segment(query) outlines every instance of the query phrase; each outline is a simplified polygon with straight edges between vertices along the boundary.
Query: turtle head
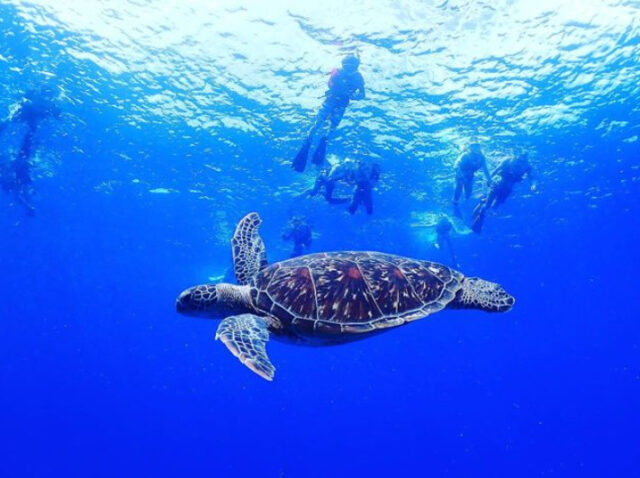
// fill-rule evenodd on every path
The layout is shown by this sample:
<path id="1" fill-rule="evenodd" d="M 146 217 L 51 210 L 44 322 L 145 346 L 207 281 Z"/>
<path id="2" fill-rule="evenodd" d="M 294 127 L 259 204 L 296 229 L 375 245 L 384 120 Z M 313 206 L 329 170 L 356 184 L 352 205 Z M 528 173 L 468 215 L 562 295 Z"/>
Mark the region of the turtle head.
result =
<path id="1" fill-rule="evenodd" d="M 245 310 L 248 302 L 248 287 L 222 283 L 218 284 L 207 284 L 195 286 L 185 290 L 179 295 L 176 301 L 176 309 L 178 313 L 191 316 L 200 316 L 210 318 L 221 318 L 239 311 Z"/>
<path id="2" fill-rule="evenodd" d="M 455 308 L 480 309 L 489 312 L 504 312 L 510 310 L 515 302 L 515 298 L 507 292 L 498 284 L 475 277 L 470 277 L 463 280 L 461 287 L 453 301 L 451 302 L 450 307 Z"/>

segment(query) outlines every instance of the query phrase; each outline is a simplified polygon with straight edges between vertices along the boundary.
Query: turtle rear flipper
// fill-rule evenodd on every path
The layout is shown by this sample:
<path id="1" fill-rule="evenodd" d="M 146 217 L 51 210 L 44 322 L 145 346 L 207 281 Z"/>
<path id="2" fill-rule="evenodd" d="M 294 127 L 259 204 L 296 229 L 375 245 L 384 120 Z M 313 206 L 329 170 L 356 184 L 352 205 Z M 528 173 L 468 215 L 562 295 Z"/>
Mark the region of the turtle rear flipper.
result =
<path id="1" fill-rule="evenodd" d="M 225 318 L 218 326 L 215 338 L 221 340 L 227 347 L 244 365 L 263 378 L 269 381 L 273 380 L 275 368 L 271 363 L 266 352 L 266 343 L 269 339 L 269 332 L 265 320 L 253 314 L 243 314 Z"/>
<path id="2" fill-rule="evenodd" d="M 262 268 L 267 265 L 266 249 L 263 241 L 258 232 L 258 228 L 262 221 L 257 213 L 253 212 L 246 215 L 237 225 L 232 241 L 232 249 L 234 268 L 236 278 L 239 284 L 244 285 L 249 284 Z"/>

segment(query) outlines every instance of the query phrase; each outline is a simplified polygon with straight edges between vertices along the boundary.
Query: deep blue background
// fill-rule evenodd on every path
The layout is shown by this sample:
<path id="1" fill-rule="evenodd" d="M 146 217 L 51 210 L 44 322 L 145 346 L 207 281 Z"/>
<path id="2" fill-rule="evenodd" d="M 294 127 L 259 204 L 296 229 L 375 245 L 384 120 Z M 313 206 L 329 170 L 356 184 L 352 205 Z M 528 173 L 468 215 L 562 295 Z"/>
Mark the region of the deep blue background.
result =
<path id="1" fill-rule="evenodd" d="M 285 145 L 231 131 L 221 140 L 174 118 L 131 127 L 117 110 L 100 105 L 129 93 L 92 64 L 69 59 L 46 38 L 66 39 L 69 32 L 30 25 L 13 6 L 1 5 L 3 108 L 8 109 L 27 88 L 43 79 L 36 68 L 18 74 L 10 67 L 34 60 L 46 65 L 45 45 L 57 54 L 55 70 L 68 101 L 62 101 L 66 119 L 42 127 L 36 218 L 28 220 L 7 195 L 0 202 L 0 342 L 0 476 L 235 476 L 294 477 L 359 476 L 637 476 L 639 467 L 640 332 L 637 267 L 640 261 L 639 143 L 620 140 L 638 132 L 637 87 L 592 103 L 578 125 L 549 138 L 514 137 L 534 151 L 540 192 L 531 196 L 523 185 L 499 214 L 489 217 L 483 236 L 454 236 L 462 272 L 498 281 L 518 299 L 510 314 L 490 315 L 473 311 L 447 311 L 361 342 L 326 348 L 304 348 L 272 341 L 268 352 L 278 371 L 272 384 L 252 374 L 213 339 L 216 323 L 176 315 L 173 299 L 184 288 L 225 271 L 230 251 L 222 244 L 236 220 L 255 209 L 264 219 L 263 235 L 272 261 L 286 257 L 288 248 L 278 236 L 292 211 L 308 213 L 318 234 L 313 250 L 371 249 L 445 261 L 445 256 L 417 236 L 412 212 L 445 211 L 451 170 L 425 164 L 425 170 L 437 170 L 441 186 L 419 201 L 411 193 L 420 164 L 398 151 L 377 149 L 384 170 L 374 218 L 352 217 L 319 201 L 296 206 L 286 185 L 296 179 L 281 160 L 294 154 L 303 127 L 274 118 L 271 133 L 293 135 Z M 604 135 L 598 126 L 606 118 L 623 118 L 629 122 L 621 134 Z M 84 88 L 81 78 L 101 78 L 98 92 Z M 148 189 L 161 186 L 175 190 L 169 194 L 149 194 Z M 187 190 L 203 188 L 209 200 Z M 218 173 L 204 166 L 208 161 L 222 170 Z M 365 140 L 376 131 L 359 133 Z"/>

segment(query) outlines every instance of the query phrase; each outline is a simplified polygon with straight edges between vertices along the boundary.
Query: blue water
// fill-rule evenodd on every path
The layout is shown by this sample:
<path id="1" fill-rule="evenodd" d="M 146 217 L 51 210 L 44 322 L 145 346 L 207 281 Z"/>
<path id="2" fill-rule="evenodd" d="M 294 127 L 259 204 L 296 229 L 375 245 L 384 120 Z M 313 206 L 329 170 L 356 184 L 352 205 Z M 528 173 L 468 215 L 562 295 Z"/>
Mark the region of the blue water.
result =
<path id="1" fill-rule="evenodd" d="M 409 476 L 566 477 L 640 476 L 640 340 L 638 278 L 640 223 L 640 61 L 640 3 L 632 0 L 531 1 L 457 1 L 187 2 L 132 0 L 68 2 L 2 0 L 0 4 L 0 115 L 3 119 L 28 90 L 48 83 L 58 90 L 62 117 L 41 124 L 34 160 L 36 217 L 30 219 L 11 195 L 0 194 L 0 477 L 216 476 L 299 477 Z M 291 214 L 306 214 L 315 232 L 312 251 L 371 249 L 448 263 L 448 255 L 437 249 L 425 221 L 451 212 L 452 166 L 462 146 L 472 139 L 481 143 L 491 164 L 526 150 L 539 177 L 536 194 L 520 183 L 507 203 L 488 217 L 482 235 L 471 234 L 462 222 L 453 240 L 462 272 L 497 281 L 518 299 L 508 314 L 449 310 L 366 340 L 334 347 L 304 347 L 271 341 L 267 350 L 278 371 L 272 384 L 254 375 L 213 338 L 216 322 L 177 315 L 173 300 L 183 288 L 223 275 L 230 264 L 229 240 L 236 222 L 247 212 L 259 211 L 270 262 L 287 258 L 292 246 L 279 238 Z M 348 51 L 360 52 L 368 99 L 351 105 L 328 152 L 331 159 L 359 152 L 380 162 L 383 176 L 374 193 L 374 215 L 350 214 L 317 198 L 300 201 L 293 197 L 314 181 L 313 168 L 296 175 L 289 166 L 321 101 L 328 74 Z M 15 154 L 19 130 L 2 138 L 2 156 Z M 484 190 L 480 181 L 474 198 L 462 207 L 465 217 Z"/>

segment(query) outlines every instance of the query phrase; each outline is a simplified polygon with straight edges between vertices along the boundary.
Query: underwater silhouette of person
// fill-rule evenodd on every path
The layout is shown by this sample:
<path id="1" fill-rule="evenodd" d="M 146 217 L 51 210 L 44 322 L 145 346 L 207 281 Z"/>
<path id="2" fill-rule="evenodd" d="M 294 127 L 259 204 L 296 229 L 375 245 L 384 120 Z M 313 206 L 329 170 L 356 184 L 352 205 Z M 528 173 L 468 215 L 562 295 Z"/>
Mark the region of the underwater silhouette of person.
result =
<path id="1" fill-rule="evenodd" d="M 531 191 L 534 192 L 537 188 L 533 174 L 531 165 L 528 159 L 528 155 L 525 153 L 518 156 L 505 160 L 496 168 L 492 174 L 493 182 L 486 197 L 474 209 L 471 228 L 475 233 L 480 233 L 482 229 L 487 211 L 492 208 L 495 208 L 504 203 L 511 194 L 515 185 L 527 178 L 531 183 Z"/>
<path id="2" fill-rule="evenodd" d="M 458 263 L 451 239 L 451 232 L 455 233 L 456 231 L 451 221 L 445 216 L 444 216 L 439 219 L 435 226 L 436 236 L 436 245 L 441 251 L 447 250 L 450 256 L 452 262 L 452 266 L 458 267 Z"/>
<path id="3" fill-rule="evenodd" d="M 492 184 L 491 174 L 488 169 L 486 158 L 482 152 L 479 144 L 472 143 L 465 147 L 455 164 L 455 184 L 453 200 L 454 212 L 457 217 L 461 217 L 461 213 L 459 207 L 459 201 L 463 192 L 466 200 L 470 199 L 473 189 L 473 185 L 474 177 L 477 171 L 482 170 L 485 175 L 489 188 Z"/>
<path id="4" fill-rule="evenodd" d="M 282 234 L 282 239 L 286 241 L 293 241 L 293 250 L 290 257 L 296 257 L 301 255 L 310 248 L 312 241 L 312 230 L 305 216 L 297 215 L 291 218 Z"/>
<path id="5" fill-rule="evenodd" d="M 354 180 L 355 186 L 352 199 L 348 209 L 349 213 L 353 215 L 361 205 L 364 206 L 366 213 L 370 216 L 373 212 L 373 201 L 372 194 L 375 183 L 380 179 L 380 166 L 376 163 L 370 163 L 361 159 L 357 164 L 356 170 L 354 172 Z"/>
<path id="6" fill-rule="evenodd" d="M 17 201 L 23 205 L 28 215 L 32 216 L 36 213 L 32 200 L 33 192 L 32 159 L 35 152 L 34 141 L 39 125 L 46 119 L 60 117 L 61 111 L 54 101 L 55 93 L 50 87 L 44 87 L 38 91 L 32 90 L 28 91 L 11 116 L 0 124 L 0 135 L 11 124 L 22 124 L 26 126 L 26 131 L 22 139 L 19 150 L 13 160 L 5 160 L 0 166 L 0 184 L 3 190 L 13 193 Z"/>
<path id="7" fill-rule="evenodd" d="M 316 133 L 321 128 L 329 121 L 328 132 L 319 139 L 312 159 L 313 163 L 319 165 L 324 163 L 328 139 L 332 136 L 339 125 L 351 100 L 360 100 L 365 98 L 365 85 L 363 77 L 358 70 L 360 62 L 359 58 L 353 54 L 349 54 L 342 59 L 342 68 L 334 69 L 331 73 L 324 101 L 308 134 L 301 148 L 294 159 L 292 165 L 293 169 L 299 172 L 304 171 Z"/>
<path id="8" fill-rule="evenodd" d="M 303 192 L 300 197 L 314 197 L 321 193 L 329 204 L 339 204 L 350 203 L 347 209 L 350 214 L 354 214 L 360 206 L 364 206 L 368 214 L 373 214 L 373 206 L 372 193 L 374 185 L 380 178 L 380 168 L 378 164 L 359 159 L 358 160 L 346 159 L 333 165 L 330 169 L 324 168 L 319 173 L 313 187 Z M 353 186 L 353 192 L 351 197 L 334 197 L 335 188 L 338 182 Z"/>
<path id="9" fill-rule="evenodd" d="M 459 266 L 451 238 L 452 233 L 455 234 L 458 232 L 449 218 L 445 215 L 441 215 L 437 221 L 430 221 L 426 223 L 418 223 L 413 225 L 412 227 L 422 227 L 433 228 L 436 233 L 436 238 L 434 244 L 437 249 L 444 252 L 448 252 L 451 260 L 451 264 L 454 268 Z"/>
<path id="10" fill-rule="evenodd" d="M 347 159 L 336 163 L 329 168 L 325 167 L 318 173 L 313 187 L 306 190 L 301 194 L 301 197 L 314 197 L 321 193 L 329 204 L 344 204 L 352 200 L 348 197 L 334 197 L 334 191 L 339 181 L 348 184 L 354 184 L 355 174 L 357 167 L 357 162 Z"/>

